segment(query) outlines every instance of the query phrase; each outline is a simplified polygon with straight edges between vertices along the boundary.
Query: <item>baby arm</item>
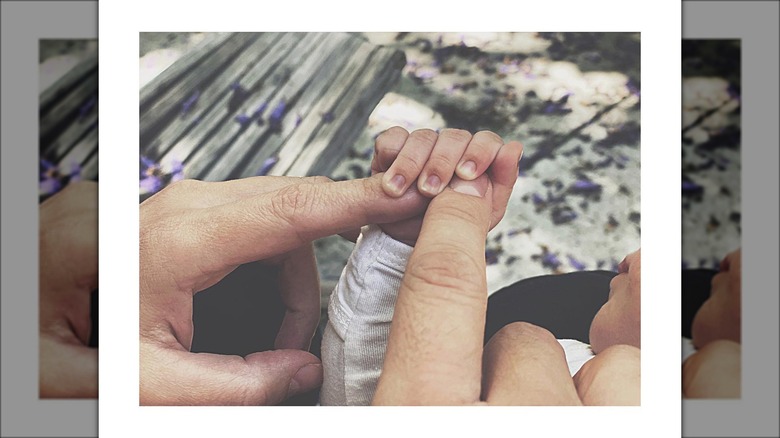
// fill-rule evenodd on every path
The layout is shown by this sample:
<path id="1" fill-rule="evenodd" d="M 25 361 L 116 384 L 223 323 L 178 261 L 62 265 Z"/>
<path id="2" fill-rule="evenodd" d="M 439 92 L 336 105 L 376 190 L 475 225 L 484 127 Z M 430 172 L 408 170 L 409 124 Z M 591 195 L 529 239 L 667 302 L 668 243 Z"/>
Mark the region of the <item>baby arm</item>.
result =
<path id="1" fill-rule="evenodd" d="M 320 397 L 321 405 L 370 405 L 381 372 L 397 295 L 404 273 L 407 261 L 411 255 L 422 221 L 421 216 L 391 224 L 371 225 L 363 228 L 362 233 L 333 293 L 329 307 L 329 319 L 322 342 L 322 357 L 324 369 L 324 381 Z M 494 213 L 491 219 L 491 229 L 501 219 L 517 175 L 517 164 L 523 148 L 517 141 L 504 145 L 499 136 L 489 132 L 480 132 L 472 136 L 465 131 L 445 130 L 438 135 L 429 130 L 416 131 L 411 134 L 400 128 L 392 128 L 377 138 L 376 151 L 372 165 L 372 173 L 385 172 L 385 192 L 390 196 L 400 196 L 417 181 L 417 186 L 410 189 L 417 190 L 427 196 L 435 196 L 456 176 L 460 176 L 460 165 L 471 160 L 475 173 L 464 172 L 464 176 L 472 180 L 488 170 L 494 187 Z M 399 181 L 398 175 L 402 175 L 403 182 L 399 192 L 393 181 Z M 473 167 L 469 164 L 465 166 L 467 171 Z"/>

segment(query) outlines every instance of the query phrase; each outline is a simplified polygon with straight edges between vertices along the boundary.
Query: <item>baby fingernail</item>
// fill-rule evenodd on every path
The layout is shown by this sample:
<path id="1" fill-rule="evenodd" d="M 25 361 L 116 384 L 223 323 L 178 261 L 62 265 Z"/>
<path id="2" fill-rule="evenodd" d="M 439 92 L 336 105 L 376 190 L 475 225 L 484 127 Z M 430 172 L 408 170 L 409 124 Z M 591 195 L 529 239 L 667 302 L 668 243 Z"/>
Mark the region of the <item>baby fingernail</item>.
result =
<path id="1" fill-rule="evenodd" d="M 405 183 L 405 177 L 402 175 L 398 174 L 394 176 L 393 176 L 389 182 L 393 190 L 397 193 L 401 193 L 404 185 Z"/>
<path id="2" fill-rule="evenodd" d="M 424 190 L 430 193 L 438 194 L 441 183 L 440 178 L 436 175 L 430 175 L 425 182 L 423 186 Z"/>
<path id="3" fill-rule="evenodd" d="M 460 164 L 459 169 L 464 176 L 470 177 L 474 177 L 476 173 L 476 163 L 472 161 L 467 161 L 465 162 Z"/>

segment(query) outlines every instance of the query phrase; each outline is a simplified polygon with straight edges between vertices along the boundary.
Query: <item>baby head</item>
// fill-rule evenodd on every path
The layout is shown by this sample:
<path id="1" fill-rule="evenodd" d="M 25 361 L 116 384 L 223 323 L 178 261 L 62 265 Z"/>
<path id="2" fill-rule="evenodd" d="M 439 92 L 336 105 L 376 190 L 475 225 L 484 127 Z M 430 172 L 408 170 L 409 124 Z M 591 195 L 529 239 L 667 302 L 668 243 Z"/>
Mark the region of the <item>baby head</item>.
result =
<path id="1" fill-rule="evenodd" d="M 741 248 L 728 254 L 720 264 L 720 272 L 712 278 L 710 296 L 699 309 L 693 320 L 691 331 L 693 344 L 697 348 L 701 348 L 711 342 L 719 339 L 730 340 L 740 343 L 741 339 Z"/>
<path id="2" fill-rule="evenodd" d="M 624 260 L 619 264 L 619 272 L 610 283 L 610 290 L 608 299 L 595 316 L 590 327 L 590 344 L 595 354 L 613 345 L 624 344 L 640 347 L 641 259 L 641 249 L 626 256 Z"/>

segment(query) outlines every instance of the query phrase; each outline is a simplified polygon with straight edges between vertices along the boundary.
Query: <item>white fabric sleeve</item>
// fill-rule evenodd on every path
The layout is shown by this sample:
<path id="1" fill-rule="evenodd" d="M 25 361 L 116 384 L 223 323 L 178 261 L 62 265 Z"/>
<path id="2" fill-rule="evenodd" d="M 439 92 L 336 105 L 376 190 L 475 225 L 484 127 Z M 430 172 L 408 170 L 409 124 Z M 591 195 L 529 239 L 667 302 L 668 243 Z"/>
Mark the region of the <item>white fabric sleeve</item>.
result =
<path id="1" fill-rule="evenodd" d="M 691 356 L 696 353 L 696 349 L 693 344 L 691 339 L 682 336 L 682 361 L 683 363 Z"/>
<path id="2" fill-rule="evenodd" d="M 324 333 L 321 348 L 324 378 L 320 394 L 320 405 L 370 405 L 381 372 L 396 300 L 408 259 L 414 248 L 387 236 L 376 224 L 364 228 L 331 296 L 328 311 L 329 320 Z"/>
<path id="3" fill-rule="evenodd" d="M 571 377 L 574 376 L 584 364 L 595 357 L 590 345 L 577 340 L 569 339 L 558 339 L 559 344 L 563 347 Z"/>

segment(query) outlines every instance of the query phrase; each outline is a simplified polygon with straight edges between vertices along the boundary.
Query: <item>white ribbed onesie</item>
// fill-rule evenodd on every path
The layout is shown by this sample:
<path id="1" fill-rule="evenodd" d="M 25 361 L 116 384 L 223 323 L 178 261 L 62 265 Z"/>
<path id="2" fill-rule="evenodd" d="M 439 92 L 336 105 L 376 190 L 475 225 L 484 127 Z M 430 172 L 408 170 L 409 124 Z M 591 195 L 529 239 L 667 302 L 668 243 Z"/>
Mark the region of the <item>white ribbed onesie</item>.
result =
<path id="1" fill-rule="evenodd" d="M 320 405 L 370 405 L 381 372 L 396 300 L 407 262 L 412 253 L 413 248 L 390 237 L 374 224 L 364 228 L 332 294 L 328 309 L 329 321 L 326 327 L 321 348 L 324 371 L 324 380 L 320 395 Z M 593 357 L 590 346 L 575 340 L 559 340 L 566 353 L 570 372 L 573 376 L 582 365 Z"/>

